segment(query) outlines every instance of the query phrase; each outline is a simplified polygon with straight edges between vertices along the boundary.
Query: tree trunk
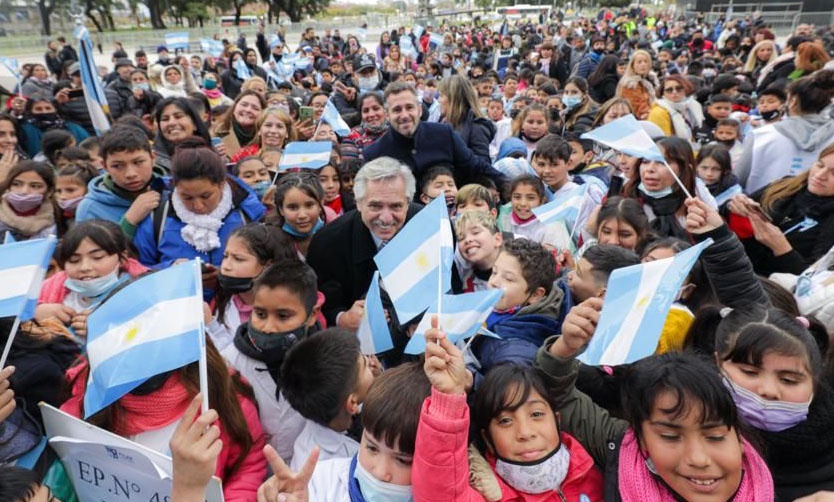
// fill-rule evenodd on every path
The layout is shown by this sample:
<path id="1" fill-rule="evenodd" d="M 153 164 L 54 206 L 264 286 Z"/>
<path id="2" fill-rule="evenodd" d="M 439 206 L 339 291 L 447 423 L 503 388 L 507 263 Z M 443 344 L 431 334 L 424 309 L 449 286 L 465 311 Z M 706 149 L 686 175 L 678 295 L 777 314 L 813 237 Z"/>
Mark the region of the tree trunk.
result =
<path id="1" fill-rule="evenodd" d="M 45 0 L 38 0 L 38 8 L 42 23 L 42 34 L 47 36 L 51 35 L 51 27 L 50 16 L 54 8 L 54 4 L 49 3 Z"/>
<path id="2" fill-rule="evenodd" d="M 159 0 L 147 0 L 145 2 L 149 9 L 150 16 L 152 27 L 155 29 L 167 29 L 162 19 L 162 9 L 160 5 Z"/>

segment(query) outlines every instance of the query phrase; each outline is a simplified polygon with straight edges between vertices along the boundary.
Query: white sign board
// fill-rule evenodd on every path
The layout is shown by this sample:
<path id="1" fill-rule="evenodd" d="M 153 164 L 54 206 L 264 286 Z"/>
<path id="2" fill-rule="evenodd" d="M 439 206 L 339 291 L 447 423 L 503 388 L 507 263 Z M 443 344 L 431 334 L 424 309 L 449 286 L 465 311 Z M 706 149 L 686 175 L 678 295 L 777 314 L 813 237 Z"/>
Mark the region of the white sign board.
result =
<path id="1" fill-rule="evenodd" d="M 146 447 L 94 426 L 44 403 L 39 403 L 49 443 L 61 459 L 67 471 L 80 502 L 120 502 L 125 501 L 170 502 L 172 459 Z M 206 502 L 224 502 L 222 487 L 219 478 L 213 477 L 206 490 Z"/>

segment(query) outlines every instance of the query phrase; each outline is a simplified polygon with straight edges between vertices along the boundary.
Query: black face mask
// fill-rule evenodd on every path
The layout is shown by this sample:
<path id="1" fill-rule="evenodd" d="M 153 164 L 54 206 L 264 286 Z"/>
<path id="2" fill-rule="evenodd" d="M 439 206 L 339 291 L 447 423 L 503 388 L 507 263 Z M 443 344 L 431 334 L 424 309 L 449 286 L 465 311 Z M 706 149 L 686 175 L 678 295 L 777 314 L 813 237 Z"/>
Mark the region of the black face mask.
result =
<path id="1" fill-rule="evenodd" d="M 551 108 L 548 110 L 549 116 L 551 121 L 558 121 L 560 117 L 560 110 L 557 108 Z"/>
<path id="2" fill-rule="evenodd" d="M 725 145 L 728 149 L 732 148 L 735 144 L 736 140 L 724 140 L 719 142 Z"/>
<path id="3" fill-rule="evenodd" d="M 519 109 L 511 109 L 510 112 L 510 118 L 514 120 L 519 115 L 520 111 Z"/>
<path id="4" fill-rule="evenodd" d="M 223 291 L 229 294 L 239 294 L 250 290 L 253 286 L 254 278 L 244 278 L 230 277 L 221 273 L 216 276 L 220 287 Z"/>
<path id="5" fill-rule="evenodd" d="M 764 112 L 760 111 L 760 114 L 764 120 L 769 122 L 774 120 L 780 116 L 781 112 L 778 108 L 776 109 Z"/>

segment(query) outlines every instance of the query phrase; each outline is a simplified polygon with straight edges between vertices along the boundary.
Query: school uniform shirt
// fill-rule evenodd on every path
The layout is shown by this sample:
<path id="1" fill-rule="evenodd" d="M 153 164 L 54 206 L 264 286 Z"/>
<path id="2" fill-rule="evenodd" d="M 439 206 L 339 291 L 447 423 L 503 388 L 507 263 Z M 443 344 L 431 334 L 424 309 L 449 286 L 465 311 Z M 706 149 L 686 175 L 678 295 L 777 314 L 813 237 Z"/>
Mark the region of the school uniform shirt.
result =
<path id="1" fill-rule="evenodd" d="M 350 458 L 357 454 L 359 449 L 359 443 L 345 434 L 319 424 L 312 420 L 306 418 L 304 427 L 294 444 L 292 460 L 289 467 L 295 472 L 300 471 L 315 446 L 319 446 L 320 450 L 319 461 L 341 458 Z"/>
<path id="2" fill-rule="evenodd" d="M 312 476 L 308 484 L 308 502 L 352 502 L 349 494 L 350 474 L 350 466 L 353 458 L 338 458 L 318 462 L 315 468 Z"/>
<path id="3" fill-rule="evenodd" d="M 237 296 L 236 294 L 227 304 L 224 315 L 224 322 L 220 323 L 215 315 L 207 326 L 207 330 L 210 337 L 214 343 L 217 349 L 221 352 L 233 342 L 234 336 L 238 328 L 243 321 L 235 300 Z"/>
<path id="4" fill-rule="evenodd" d="M 276 401 L 277 384 L 266 370 L 266 364 L 256 360 L 241 353 L 231 342 L 221 353 L 231 367 L 237 369 L 240 373 L 252 386 L 257 402 L 263 430 L 267 437 L 267 441 L 277 452 L 286 463 L 290 463 L 293 457 L 293 444 L 304 428 L 305 420 L 289 403 L 281 393 Z"/>

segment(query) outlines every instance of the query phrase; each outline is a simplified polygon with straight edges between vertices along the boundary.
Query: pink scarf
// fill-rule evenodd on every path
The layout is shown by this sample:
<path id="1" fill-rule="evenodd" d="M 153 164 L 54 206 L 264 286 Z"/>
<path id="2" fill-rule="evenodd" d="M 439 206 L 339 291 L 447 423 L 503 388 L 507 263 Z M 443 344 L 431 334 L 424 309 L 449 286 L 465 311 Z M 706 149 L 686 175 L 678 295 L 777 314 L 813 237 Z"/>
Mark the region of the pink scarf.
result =
<path id="1" fill-rule="evenodd" d="M 628 429 L 622 441 L 619 457 L 618 476 L 618 488 L 623 502 L 674 502 L 675 498 L 666 486 L 647 469 L 645 460 L 632 429 Z M 743 467 L 744 472 L 739 489 L 733 498 L 733 502 L 749 502 L 770 501 L 774 500 L 774 488 L 771 475 L 767 466 L 751 444 L 744 440 Z"/>

